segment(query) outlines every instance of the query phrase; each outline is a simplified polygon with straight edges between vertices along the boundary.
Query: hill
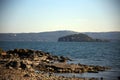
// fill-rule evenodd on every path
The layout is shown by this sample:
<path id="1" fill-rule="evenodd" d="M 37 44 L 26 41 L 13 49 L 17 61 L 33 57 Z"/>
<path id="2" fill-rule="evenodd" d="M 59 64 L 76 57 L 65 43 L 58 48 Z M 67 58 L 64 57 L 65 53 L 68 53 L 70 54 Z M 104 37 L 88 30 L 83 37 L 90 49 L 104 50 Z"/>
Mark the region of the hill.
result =
<path id="1" fill-rule="evenodd" d="M 63 31 L 55 31 L 47 32 L 33 33 L 0 33 L 0 41 L 34 41 L 49 42 L 57 42 L 58 38 L 68 35 L 77 34 L 80 32 L 71 31 L 67 31 L 65 30 Z M 84 34 L 86 34 L 94 39 L 100 39 L 104 40 L 105 39 L 110 39 L 108 40 L 114 41 L 119 40 L 120 42 L 120 32 L 99 32 L 101 33 L 93 32 L 84 32 Z"/>
<path id="2" fill-rule="evenodd" d="M 33 33 L 0 33 L 0 41 L 34 41 L 49 42 L 57 42 L 58 38 L 63 36 L 77 33 L 79 32 L 69 31 L 50 31 L 52 32 L 47 32 Z"/>

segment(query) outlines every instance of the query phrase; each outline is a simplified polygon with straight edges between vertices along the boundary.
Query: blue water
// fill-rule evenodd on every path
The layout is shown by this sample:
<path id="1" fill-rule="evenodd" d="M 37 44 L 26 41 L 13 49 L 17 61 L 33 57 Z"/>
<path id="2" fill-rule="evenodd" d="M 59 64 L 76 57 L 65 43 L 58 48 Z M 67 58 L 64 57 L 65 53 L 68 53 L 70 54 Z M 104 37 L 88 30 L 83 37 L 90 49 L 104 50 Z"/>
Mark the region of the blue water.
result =
<path id="1" fill-rule="evenodd" d="M 120 42 L 13 42 L 5 41 L 7 42 L 2 41 L 1 43 L 0 41 L 0 48 L 4 48 L 2 49 L 7 50 L 17 48 L 26 48 L 38 50 L 42 50 L 47 52 L 51 52 L 49 53 L 60 56 L 62 55 L 70 58 L 73 59 L 72 63 L 78 63 L 91 65 L 95 65 L 108 66 L 112 68 L 113 69 L 104 72 L 96 73 L 90 73 L 78 74 L 74 74 L 77 77 L 102 77 L 107 78 L 104 80 L 106 80 L 110 77 L 113 77 L 109 80 L 115 80 L 113 79 L 117 80 L 116 78 L 119 76 L 120 72 Z M 73 75 L 71 74 L 66 74 L 66 76 L 68 76 Z M 65 75 L 64 73 L 63 75 Z"/>

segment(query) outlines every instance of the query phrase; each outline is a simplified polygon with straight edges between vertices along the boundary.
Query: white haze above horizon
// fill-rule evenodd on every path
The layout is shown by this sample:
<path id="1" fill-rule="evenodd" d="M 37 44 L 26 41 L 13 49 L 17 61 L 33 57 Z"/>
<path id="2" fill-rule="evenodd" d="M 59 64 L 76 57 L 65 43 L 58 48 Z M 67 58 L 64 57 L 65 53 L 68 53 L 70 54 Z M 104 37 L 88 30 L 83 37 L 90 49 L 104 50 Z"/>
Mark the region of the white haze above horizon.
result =
<path id="1" fill-rule="evenodd" d="M 0 33 L 19 33 L 26 32 L 24 33 L 33 32 L 42 32 L 49 31 L 66 30 L 70 30 L 80 32 L 103 32 L 116 31 L 120 31 L 120 7 L 120 1 L 118 0 L 1 0 L 0 3 Z"/>

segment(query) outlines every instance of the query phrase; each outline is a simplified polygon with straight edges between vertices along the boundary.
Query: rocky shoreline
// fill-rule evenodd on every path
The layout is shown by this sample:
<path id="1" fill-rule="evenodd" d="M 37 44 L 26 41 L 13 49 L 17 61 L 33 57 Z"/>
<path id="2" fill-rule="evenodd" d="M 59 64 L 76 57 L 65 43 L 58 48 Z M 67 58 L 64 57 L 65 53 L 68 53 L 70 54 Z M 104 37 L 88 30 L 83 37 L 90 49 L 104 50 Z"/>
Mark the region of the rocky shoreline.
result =
<path id="1" fill-rule="evenodd" d="M 91 73 L 98 73 L 100 71 L 104 71 L 110 69 L 109 67 L 99 66 L 91 65 L 77 64 L 71 63 L 73 64 L 68 64 L 67 61 L 70 60 L 72 60 L 68 58 L 68 57 L 52 55 L 50 53 L 38 50 L 26 49 L 17 49 L 5 51 L 1 49 L 0 52 L 0 80 L 8 80 L 9 77 L 9 80 L 99 80 L 96 78 L 81 78 L 69 77 L 59 76 L 55 76 L 54 73 L 82 73 L 86 72 Z M 103 80 L 102 77 L 101 80 Z M 37 71 L 39 72 L 36 72 Z"/>

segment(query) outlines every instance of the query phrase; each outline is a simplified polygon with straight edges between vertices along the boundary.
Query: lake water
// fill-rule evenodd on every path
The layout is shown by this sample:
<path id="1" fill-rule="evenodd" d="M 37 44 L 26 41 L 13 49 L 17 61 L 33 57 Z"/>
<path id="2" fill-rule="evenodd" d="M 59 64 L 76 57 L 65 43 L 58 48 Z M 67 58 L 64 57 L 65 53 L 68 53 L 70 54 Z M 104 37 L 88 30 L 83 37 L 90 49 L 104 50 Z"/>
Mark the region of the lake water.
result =
<path id="1" fill-rule="evenodd" d="M 42 50 L 47 52 L 51 52 L 49 53 L 60 56 L 62 55 L 70 58 L 74 61 L 68 63 L 78 63 L 90 65 L 95 65 L 108 66 L 112 68 L 113 69 L 104 72 L 94 73 L 89 73 L 75 74 L 71 73 L 63 74 L 58 74 L 61 75 L 68 76 L 75 75 L 77 77 L 104 77 L 105 79 L 106 80 L 117 80 L 117 77 L 120 76 L 120 42 L 13 42 L 5 41 L 7 42 L 1 41 L 0 44 L 0 48 L 4 48 L 2 49 L 7 50 L 17 48 L 25 48 L 38 50 Z"/>

